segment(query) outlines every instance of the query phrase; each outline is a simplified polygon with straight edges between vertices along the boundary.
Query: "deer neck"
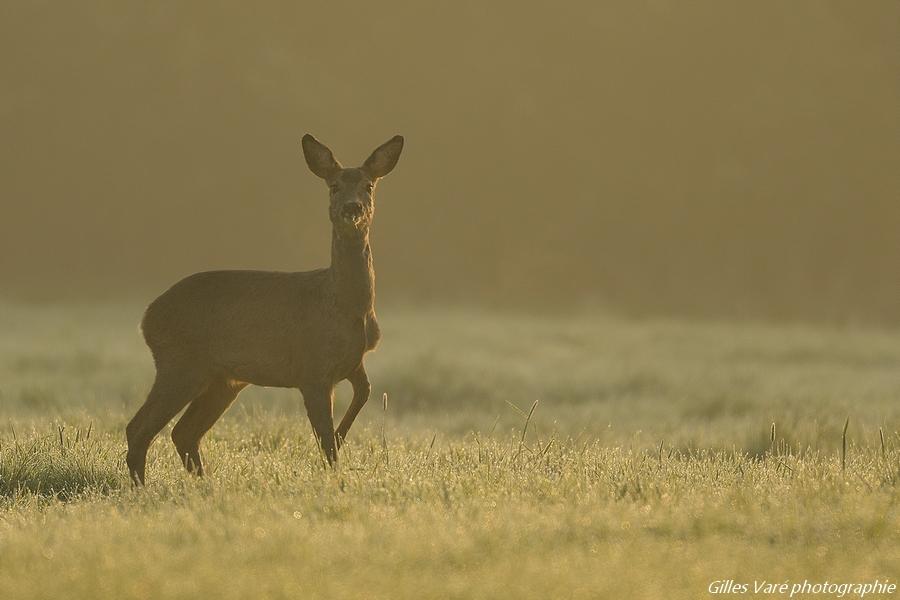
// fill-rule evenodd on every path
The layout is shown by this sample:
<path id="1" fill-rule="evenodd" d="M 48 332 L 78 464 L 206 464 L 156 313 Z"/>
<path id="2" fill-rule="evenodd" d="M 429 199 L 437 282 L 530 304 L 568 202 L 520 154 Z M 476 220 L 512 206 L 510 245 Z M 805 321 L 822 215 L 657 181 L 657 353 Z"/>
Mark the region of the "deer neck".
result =
<path id="1" fill-rule="evenodd" d="M 368 233 L 360 237 L 341 236 L 337 231 L 333 231 L 331 271 L 335 287 L 336 303 L 339 309 L 354 314 L 364 315 L 374 307 L 374 269 L 368 237 Z"/>

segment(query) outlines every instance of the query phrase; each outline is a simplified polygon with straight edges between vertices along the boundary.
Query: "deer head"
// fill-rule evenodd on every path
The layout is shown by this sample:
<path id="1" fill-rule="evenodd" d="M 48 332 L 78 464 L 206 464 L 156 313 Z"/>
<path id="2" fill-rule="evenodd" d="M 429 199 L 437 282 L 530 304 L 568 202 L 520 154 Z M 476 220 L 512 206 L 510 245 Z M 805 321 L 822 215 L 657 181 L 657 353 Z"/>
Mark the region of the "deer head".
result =
<path id="1" fill-rule="evenodd" d="M 306 134 L 301 140 L 305 159 L 311 171 L 325 181 L 330 191 L 330 217 L 336 234 L 342 237 L 363 237 L 367 234 L 374 215 L 374 190 L 378 180 L 391 172 L 397 163 L 404 144 L 403 137 L 397 135 L 377 148 L 359 168 L 344 168 L 335 158 L 331 150 L 310 134 Z"/>

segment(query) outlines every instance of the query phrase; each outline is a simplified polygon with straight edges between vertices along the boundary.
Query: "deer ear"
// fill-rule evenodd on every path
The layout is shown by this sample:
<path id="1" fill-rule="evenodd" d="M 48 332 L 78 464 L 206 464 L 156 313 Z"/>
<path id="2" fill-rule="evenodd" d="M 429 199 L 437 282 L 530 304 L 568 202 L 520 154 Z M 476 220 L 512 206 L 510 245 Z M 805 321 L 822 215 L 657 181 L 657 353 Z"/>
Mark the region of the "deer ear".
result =
<path id="1" fill-rule="evenodd" d="M 391 172 L 396 165 L 404 145 L 404 137 L 397 135 L 377 148 L 365 162 L 361 168 L 373 179 L 377 179 L 386 175 Z"/>
<path id="2" fill-rule="evenodd" d="M 311 171 L 320 178 L 327 179 L 334 175 L 341 167 L 340 163 L 335 159 L 331 150 L 310 134 L 305 134 L 302 139 L 302 146 L 306 162 Z"/>

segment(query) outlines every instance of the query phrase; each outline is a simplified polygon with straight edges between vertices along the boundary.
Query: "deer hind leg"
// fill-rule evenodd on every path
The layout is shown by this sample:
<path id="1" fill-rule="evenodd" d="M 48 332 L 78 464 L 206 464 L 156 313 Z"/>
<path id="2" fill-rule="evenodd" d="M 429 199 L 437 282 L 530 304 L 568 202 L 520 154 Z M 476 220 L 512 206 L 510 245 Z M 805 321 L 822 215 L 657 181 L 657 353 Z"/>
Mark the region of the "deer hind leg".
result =
<path id="1" fill-rule="evenodd" d="M 204 392 L 209 384 L 208 378 L 203 372 L 158 367 L 156 378 L 147 399 L 126 427 L 128 450 L 126 460 L 132 480 L 135 484 L 143 485 L 145 481 L 146 454 L 153 439 L 170 420 L 190 402 Z"/>
<path id="2" fill-rule="evenodd" d="M 306 387 L 301 390 L 303 395 L 305 407 L 319 445 L 329 464 L 334 465 L 337 460 L 337 452 L 333 421 L 333 385 L 322 385 L 318 386 Z"/>
<path id="3" fill-rule="evenodd" d="M 347 378 L 350 382 L 353 388 L 353 397 L 349 406 L 337 429 L 335 436 L 337 445 L 340 446 L 343 442 L 347 434 L 355 419 L 368 400 L 370 394 L 371 388 L 369 380 L 362 362 L 359 367 Z"/>
<path id="4" fill-rule="evenodd" d="M 203 468 L 199 450 L 200 441 L 203 437 L 234 401 L 238 394 L 247 384 L 232 382 L 225 380 L 217 380 L 211 384 L 204 393 L 192 401 L 173 429 L 171 437 L 176 447 L 179 456 L 187 470 L 198 475 L 203 475 Z"/>

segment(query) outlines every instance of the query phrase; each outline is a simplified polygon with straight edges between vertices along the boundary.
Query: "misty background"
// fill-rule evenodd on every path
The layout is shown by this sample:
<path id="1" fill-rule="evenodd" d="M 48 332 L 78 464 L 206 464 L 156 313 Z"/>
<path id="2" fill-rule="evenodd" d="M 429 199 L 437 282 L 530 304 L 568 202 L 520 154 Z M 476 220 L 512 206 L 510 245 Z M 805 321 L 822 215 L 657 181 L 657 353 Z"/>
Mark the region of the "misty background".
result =
<path id="1" fill-rule="evenodd" d="M 305 167 L 298 140 L 308 131 L 330 146 L 345 165 L 355 165 L 396 132 L 408 142 L 397 170 L 380 185 L 373 234 L 380 304 L 459 304 L 546 310 L 598 306 L 622 312 L 900 323 L 900 4 L 895 1 L 613 2 L 290 2 L 148 3 L 90 0 L 74 3 L 13 0 L 0 7 L 0 298 L 149 298 L 189 272 L 218 268 L 309 269 L 327 265 L 330 251 L 326 187 Z"/>

